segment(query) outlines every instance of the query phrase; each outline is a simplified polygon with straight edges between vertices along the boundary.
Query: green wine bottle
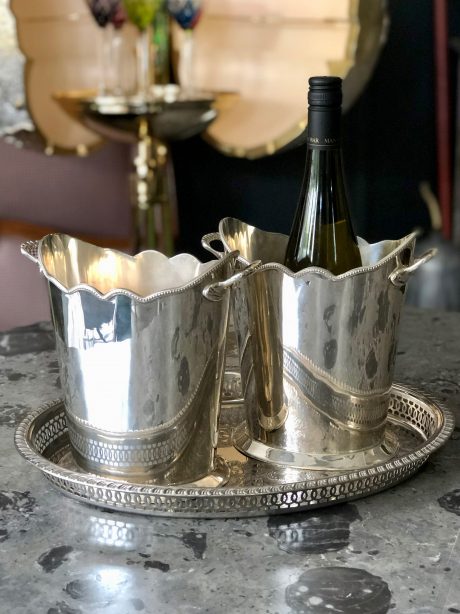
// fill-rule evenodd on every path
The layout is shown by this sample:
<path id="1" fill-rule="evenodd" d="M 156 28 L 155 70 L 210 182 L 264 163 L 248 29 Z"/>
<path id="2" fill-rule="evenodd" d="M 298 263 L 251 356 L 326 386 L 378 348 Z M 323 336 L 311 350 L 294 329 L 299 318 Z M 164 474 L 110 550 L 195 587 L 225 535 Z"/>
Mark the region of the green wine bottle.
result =
<path id="1" fill-rule="evenodd" d="M 351 269 L 361 266 L 361 256 L 351 222 L 345 188 L 342 158 L 340 127 L 341 123 L 342 81 L 339 77 L 318 76 L 309 78 L 308 104 L 307 154 L 304 178 L 285 256 L 285 265 L 295 272 L 311 266 L 323 267 L 337 276 Z"/>

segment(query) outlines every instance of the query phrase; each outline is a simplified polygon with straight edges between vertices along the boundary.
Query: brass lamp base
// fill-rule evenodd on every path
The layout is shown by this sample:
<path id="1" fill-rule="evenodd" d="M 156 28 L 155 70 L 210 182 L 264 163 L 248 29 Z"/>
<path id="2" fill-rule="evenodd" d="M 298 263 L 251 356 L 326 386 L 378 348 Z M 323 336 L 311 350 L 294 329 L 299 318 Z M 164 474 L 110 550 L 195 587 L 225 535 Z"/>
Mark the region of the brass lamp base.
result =
<path id="1" fill-rule="evenodd" d="M 185 96 L 180 87 L 173 84 L 153 86 L 150 96 L 98 96 L 89 91 L 73 91 L 56 93 L 54 97 L 68 113 L 105 138 L 116 141 L 135 144 L 131 182 L 131 190 L 134 218 L 134 252 L 150 249 L 158 249 L 168 255 L 174 253 L 174 238 L 169 166 L 169 156 L 168 143 L 190 137 L 200 133 L 218 116 L 214 104 L 215 100 L 212 95 L 198 93 Z"/>

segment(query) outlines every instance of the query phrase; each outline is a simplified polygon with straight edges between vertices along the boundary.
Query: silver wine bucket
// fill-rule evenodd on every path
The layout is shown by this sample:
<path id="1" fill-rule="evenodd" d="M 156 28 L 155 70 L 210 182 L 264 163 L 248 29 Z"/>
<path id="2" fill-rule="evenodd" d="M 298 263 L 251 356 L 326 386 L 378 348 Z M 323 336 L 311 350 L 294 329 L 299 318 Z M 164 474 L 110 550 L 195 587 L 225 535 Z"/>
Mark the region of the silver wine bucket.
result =
<path id="1" fill-rule="evenodd" d="M 242 381 L 247 421 L 234 432 L 234 444 L 242 452 L 257 459 L 294 467 L 310 469 L 349 469 L 365 467 L 387 459 L 396 452 L 397 442 L 385 429 L 398 335 L 398 328 L 407 280 L 410 274 L 435 254 L 433 249 L 418 260 L 413 259 L 415 233 L 396 241 L 384 241 L 371 245 L 359 239 L 363 266 L 336 277 L 322 268 L 308 268 L 295 274 L 283 265 L 288 236 L 263 231 L 232 218 L 225 218 L 220 223 L 218 232 L 203 237 L 203 246 L 222 259 L 224 254 L 215 250 L 210 243 L 219 239 L 223 244 L 227 255 L 234 250 L 240 251 L 239 266 L 244 267 L 258 258 L 263 263 L 232 290 L 233 315 L 239 348 Z"/>
<path id="2" fill-rule="evenodd" d="M 26 242 L 21 251 L 37 263 L 47 279 L 70 439 L 76 461 L 87 471 L 139 482 L 149 481 L 161 484 L 192 483 L 214 486 L 224 482 L 227 472 L 222 463 L 215 463 L 220 392 L 223 371 L 229 294 L 225 289 L 242 274 L 232 275 L 237 254 L 231 253 L 221 260 L 202 263 L 189 254 L 180 254 L 170 259 L 156 251 L 145 251 L 134 257 L 112 250 L 102 249 L 63 234 L 51 234 L 38 241 Z"/>

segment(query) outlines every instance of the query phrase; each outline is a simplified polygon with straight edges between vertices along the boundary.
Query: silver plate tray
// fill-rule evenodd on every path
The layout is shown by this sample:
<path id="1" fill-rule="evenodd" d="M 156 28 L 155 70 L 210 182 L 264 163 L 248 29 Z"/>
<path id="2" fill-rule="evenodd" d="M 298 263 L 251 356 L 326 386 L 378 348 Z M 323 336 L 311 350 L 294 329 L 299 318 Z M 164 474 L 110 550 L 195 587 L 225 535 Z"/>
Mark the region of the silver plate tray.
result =
<path id="1" fill-rule="evenodd" d="M 256 461 L 240 454 L 232 445 L 232 429 L 240 424 L 244 417 L 242 401 L 236 398 L 239 390 L 239 374 L 227 373 L 224 386 L 218 454 L 230 467 L 230 479 L 225 486 L 216 489 L 174 486 L 168 487 L 117 481 L 86 473 L 75 464 L 70 448 L 63 401 L 59 400 L 43 404 L 20 423 L 15 434 L 15 444 L 21 455 L 41 471 L 63 493 L 80 501 L 105 508 L 152 515 L 187 517 L 242 517 L 286 513 L 338 503 L 370 495 L 388 488 L 413 475 L 434 451 L 446 442 L 455 427 L 452 414 L 432 399 L 401 385 L 394 385 L 391 392 L 388 427 L 398 440 L 400 449 L 391 461 L 354 471 L 305 471 L 286 468 Z"/>

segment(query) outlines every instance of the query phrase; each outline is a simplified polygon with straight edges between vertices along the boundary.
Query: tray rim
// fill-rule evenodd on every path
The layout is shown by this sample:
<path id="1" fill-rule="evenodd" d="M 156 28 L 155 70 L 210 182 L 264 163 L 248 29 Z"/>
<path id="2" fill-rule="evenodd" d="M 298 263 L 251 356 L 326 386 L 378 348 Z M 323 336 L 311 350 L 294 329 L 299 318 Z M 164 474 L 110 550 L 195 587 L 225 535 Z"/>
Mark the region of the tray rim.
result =
<path id="1" fill-rule="evenodd" d="M 388 473 L 415 462 L 420 466 L 428 457 L 448 440 L 455 426 L 455 421 L 452 412 L 431 396 L 412 387 L 400 384 L 394 384 L 391 389 L 391 394 L 398 394 L 426 404 L 436 416 L 439 424 L 437 431 L 427 440 L 423 442 L 412 450 L 372 467 L 346 471 L 337 475 L 302 481 L 274 484 L 233 487 L 222 486 L 214 489 L 199 487 L 170 486 L 130 483 L 83 472 L 79 473 L 56 464 L 39 453 L 29 442 L 29 434 L 36 420 L 52 408 L 65 404 L 62 398 L 43 403 L 24 418 L 15 430 L 14 441 L 17 450 L 21 456 L 47 476 L 70 483 L 83 485 L 87 487 L 105 488 L 122 493 L 162 496 L 185 499 L 192 498 L 208 498 L 249 497 L 299 491 L 336 485 L 358 479 L 365 479 L 381 473 Z M 64 494 L 94 505 L 119 509 L 125 511 L 139 511 L 143 513 L 150 513 L 147 509 L 136 510 L 129 508 L 123 508 L 103 502 L 98 502 L 60 488 Z M 407 424 L 403 419 L 389 417 L 394 424 Z M 161 510 L 154 508 L 155 514 L 161 514 Z M 174 512 L 169 515 L 180 515 Z M 227 401 L 226 405 L 232 404 Z"/>

